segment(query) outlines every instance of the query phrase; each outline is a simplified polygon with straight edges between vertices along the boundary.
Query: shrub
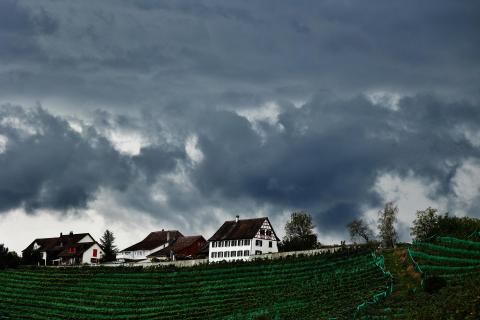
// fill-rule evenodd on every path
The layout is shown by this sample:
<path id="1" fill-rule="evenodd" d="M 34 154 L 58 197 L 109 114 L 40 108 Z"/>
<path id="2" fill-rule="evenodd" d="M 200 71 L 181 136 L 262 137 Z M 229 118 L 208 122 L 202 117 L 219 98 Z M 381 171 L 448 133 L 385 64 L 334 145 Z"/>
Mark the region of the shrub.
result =
<path id="1" fill-rule="evenodd" d="M 439 291 L 439 290 L 447 285 L 447 283 L 445 279 L 441 277 L 437 276 L 433 276 L 428 278 L 424 281 L 424 289 L 427 293 L 432 294 L 433 294 Z"/>

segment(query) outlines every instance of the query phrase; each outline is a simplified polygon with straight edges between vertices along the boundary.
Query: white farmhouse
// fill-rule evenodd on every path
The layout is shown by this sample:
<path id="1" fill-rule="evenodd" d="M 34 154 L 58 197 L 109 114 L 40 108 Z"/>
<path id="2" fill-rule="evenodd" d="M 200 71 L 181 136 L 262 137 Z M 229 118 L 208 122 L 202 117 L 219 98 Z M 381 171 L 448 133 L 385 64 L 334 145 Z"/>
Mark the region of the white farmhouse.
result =
<path id="1" fill-rule="evenodd" d="M 168 230 L 166 231 L 162 229 L 162 231 L 152 232 L 143 240 L 121 251 L 117 255 L 117 260 L 124 261 L 135 261 L 146 260 L 149 255 L 160 250 L 165 248 L 177 239 L 184 236 L 177 230 Z"/>
<path id="2" fill-rule="evenodd" d="M 240 220 L 238 215 L 235 220 L 225 222 L 209 240 L 209 261 L 212 262 L 242 260 L 249 260 L 251 256 L 261 254 L 278 252 L 278 248 L 277 244 L 279 239 L 276 235 L 270 222 L 268 217 Z"/>
<path id="3" fill-rule="evenodd" d="M 47 238 L 37 238 L 25 249 L 22 252 L 23 257 L 30 261 L 32 263 L 36 263 L 44 265 L 66 265 L 89 264 L 98 264 L 104 253 L 101 247 L 93 238 L 89 233 L 83 233 L 75 234 L 72 231 L 68 234 L 62 234 L 61 232 L 59 237 Z"/>

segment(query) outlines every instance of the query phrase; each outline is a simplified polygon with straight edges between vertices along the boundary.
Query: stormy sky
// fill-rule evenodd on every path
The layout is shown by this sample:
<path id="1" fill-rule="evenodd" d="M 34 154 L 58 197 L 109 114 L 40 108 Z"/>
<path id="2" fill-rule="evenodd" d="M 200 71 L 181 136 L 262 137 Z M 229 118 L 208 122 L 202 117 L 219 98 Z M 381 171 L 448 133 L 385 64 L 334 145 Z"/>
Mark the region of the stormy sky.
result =
<path id="1" fill-rule="evenodd" d="M 97 238 L 107 227 L 115 233 L 120 249 L 139 240 L 151 231 L 168 228 L 209 238 L 222 222 L 238 214 L 243 218 L 268 215 L 280 237 L 290 212 L 302 210 L 312 213 L 320 241 L 327 244 L 349 239 L 344 226 L 355 217 L 362 217 L 374 226 L 377 212 L 388 201 L 395 201 L 400 209 L 398 228 L 401 240 L 409 240 L 408 226 L 417 210 L 430 206 L 461 216 L 480 217 L 480 4 L 476 1 L 335 1 L 98 1 L 25 1 L 1 0 L 0 5 L 0 240 L 13 250 L 23 250 L 33 238 L 54 236 L 62 232 L 89 232 Z"/>

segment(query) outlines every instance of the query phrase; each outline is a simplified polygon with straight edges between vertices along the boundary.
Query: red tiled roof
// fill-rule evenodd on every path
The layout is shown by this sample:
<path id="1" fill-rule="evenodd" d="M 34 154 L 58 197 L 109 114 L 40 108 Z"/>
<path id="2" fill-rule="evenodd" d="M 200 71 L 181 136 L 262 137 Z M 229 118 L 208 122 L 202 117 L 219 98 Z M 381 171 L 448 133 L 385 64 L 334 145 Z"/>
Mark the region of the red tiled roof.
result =
<path id="1" fill-rule="evenodd" d="M 151 232 L 146 238 L 139 242 L 121 251 L 123 251 L 151 250 L 154 249 L 168 242 L 169 241 L 174 240 L 178 238 L 184 236 L 177 230 L 170 230 L 166 231 Z"/>
<path id="2" fill-rule="evenodd" d="M 148 257 L 169 256 L 171 251 L 178 253 L 194 244 L 196 242 L 203 239 L 203 243 L 207 241 L 200 235 L 197 236 L 191 236 L 181 237 L 177 238 L 174 242 L 167 247 L 157 251 L 149 255 Z"/>
<path id="3" fill-rule="evenodd" d="M 226 221 L 208 241 L 231 240 L 250 239 L 254 238 L 264 221 L 269 219 L 266 217 L 262 217 L 264 218 L 247 219 L 235 221 Z"/>

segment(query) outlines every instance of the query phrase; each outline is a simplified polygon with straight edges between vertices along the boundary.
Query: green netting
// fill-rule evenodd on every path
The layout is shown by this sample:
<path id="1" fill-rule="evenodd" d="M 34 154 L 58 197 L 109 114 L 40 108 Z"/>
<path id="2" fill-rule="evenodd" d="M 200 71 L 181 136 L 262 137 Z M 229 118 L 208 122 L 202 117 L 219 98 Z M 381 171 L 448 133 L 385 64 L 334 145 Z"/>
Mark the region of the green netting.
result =
<path id="1" fill-rule="evenodd" d="M 477 247 L 480 248 L 480 242 L 468 240 L 464 240 L 452 237 L 438 237 L 437 239 L 441 242 L 445 243 L 460 244 L 469 246 L 473 247 Z"/>
<path id="2" fill-rule="evenodd" d="M 427 242 L 414 242 L 414 245 L 421 248 L 425 248 L 442 252 L 446 252 L 454 254 L 458 254 L 476 256 L 480 256 L 480 251 L 476 250 L 472 250 L 457 248 L 446 247 L 444 246 L 431 243 Z"/>
<path id="3" fill-rule="evenodd" d="M 373 295 L 372 300 L 368 301 L 368 300 L 358 305 L 354 314 L 354 320 L 358 313 L 363 310 L 370 305 L 376 304 L 377 303 L 384 299 L 393 292 L 394 288 L 393 277 L 389 271 L 385 271 L 385 265 L 384 256 L 378 256 L 372 251 L 372 258 L 374 259 L 375 263 L 380 269 L 382 271 L 383 275 L 390 278 L 390 282 L 388 288 L 385 290 L 380 292 Z"/>
<path id="4" fill-rule="evenodd" d="M 480 265 L 464 266 L 448 266 L 428 265 L 422 265 L 422 269 L 424 270 L 428 270 L 447 271 L 455 271 L 474 270 L 480 270 Z"/>
<path id="5" fill-rule="evenodd" d="M 408 255 L 410 259 L 414 265 L 416 271 L 420 273 L 423 273 L 423 271 L 419 265 L 413 257 L 411 251 L 410 247 L 408 250 L 407 248 Z"/>
<path id="6" fill-rule="evenodd" d="M 467 237 L 468 239 L 471 238 L 480 238 L 480 230 L 477 230 L 475 231 Z"/>
<path id="7" fill-rule="evenodd" d="M 443 262 L 453 262 L 475 264 L 480 264 L 480 259 L 473 259 L 463 258 L 451 257 L 437 256 L 428 254 L 421 252 L 410 250 L 409 251 L 411 256 L 419 258 L 425 260 Z"/>

